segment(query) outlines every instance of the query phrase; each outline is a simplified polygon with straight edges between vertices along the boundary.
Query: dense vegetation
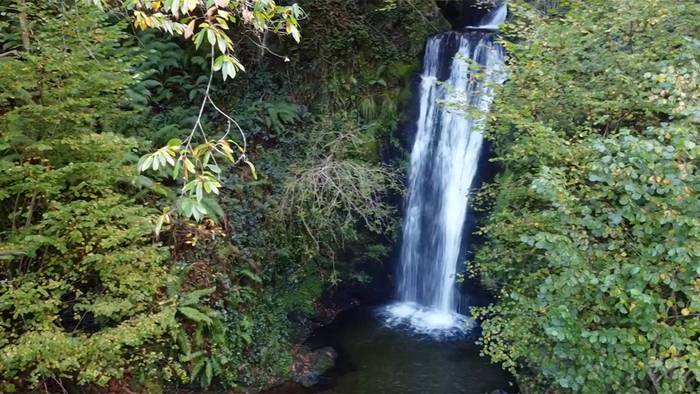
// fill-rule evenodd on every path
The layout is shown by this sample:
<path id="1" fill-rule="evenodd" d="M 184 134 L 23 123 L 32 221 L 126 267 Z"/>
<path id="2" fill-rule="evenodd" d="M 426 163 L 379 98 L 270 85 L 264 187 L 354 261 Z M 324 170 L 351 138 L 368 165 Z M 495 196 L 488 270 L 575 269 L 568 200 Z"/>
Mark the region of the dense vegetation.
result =
<path id="1" fill-rule="evenodd" d="M 333 0 L 301 1 L 294 7 L 269 7 L 271 2 L 208 2 L 244 22 L 218 20 L 213 41 L 192 2 L 150 2 L 150 10 L 117 7 L 118 2 L 13 1 L 0 6 L 0 171 L 0 391 L 155 391 L 181 386 L 263 388 L 287 379 L 299 334 L 287 315 L 315 316 L 322 289 L 366 281 L 362 266 L 380 262 L 392 242 L 396 216 L 386 197 L 400 189 L 397 170 L 381 162 L 382 153 L 396 145 L 391 136 L 425 37 L 444 26 L 430 1 L 401 4 Z M 175 173 L 169 160 L 187 154 L 195 167 Z M 186 138 L 199 124 L 206 134 L 188 146 Z M 232 117 L 241 127 L 248 144 L 236 133 L 227 133 Z M 208 91 L 211 60 L 216 71 Z M 158 20 L 147 18 L 165 6 Z M 224 165 L 229 152 L 236 166 Z M 199 187 L 187 183 L 203 179 Z"/>
<path id="2" fill-rule="evenodd" d="M 509 54 L 509 81 L 498 92 L 491 123 L 497 161 L 503 168 L 495 183 L 484 192 L 494 209 L 483 231 L 490 239 L 477 256 L 476 267 L 488 285 L 500 292 L 497 305 L 477 311 L 484 320 L 484 352 L 516 373 L 524 390 L 532 392 L 637 393 L 650 392 L 679 393 L 700 391 L 700 219 L 698 158 L 700 154 L 700 62 L 700 8 L 695 1 L 600 1 L 567 1 L 545 14 L 521 3 L 513 4 L 518 13 L 507 31 L 514 40 L 506 44 Z"/>
<path id="3" fill-rule="evenodd" d="M 371 286 L 369 273 L 385 258 L 396 236 L 396 197 L 401 191 L 400 143 L 394 136 L 426 36 L 448 29 L 431 0 L 304 0 L 279 6 L 270 0 L 65 1 L 9 0 L 0 5 L 0 392 L 158 392 L 182 388 L 264 389 L 285 380 L 311 320 L 332 317 L 334 311 L 322 304 L 322 294 L 354 286 Z M 474 311 L 483 324 L 483 352 L 515 373 L 524 393 L 700 392 L 700 184 L 697 161 L 700 151 L 700 8 L 694 0 L 616 0 L 560 1 L 512 1 L 510 23 L 502 30 L 508 55 L 508 81 L 498 89 L 488 125 L 499 175 L 480 195 L 490 214 L 480 230 L 487 240 L 470 267 L 497 296 L 497 303 Z"/>

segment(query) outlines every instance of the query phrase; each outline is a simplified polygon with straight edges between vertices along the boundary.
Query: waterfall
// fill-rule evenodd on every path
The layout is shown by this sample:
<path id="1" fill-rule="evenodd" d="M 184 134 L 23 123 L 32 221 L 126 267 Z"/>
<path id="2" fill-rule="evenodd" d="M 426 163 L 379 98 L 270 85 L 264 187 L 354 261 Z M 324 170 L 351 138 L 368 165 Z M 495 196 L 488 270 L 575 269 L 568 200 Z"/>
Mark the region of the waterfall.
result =
<path id="1" fill-rule="evenodd" d="M 497 30 L 500 24 L 504 22 L 507 16 L 507 6 L 505 2 L 499 6 L 495 8 L 482 18 L 478 27 L 476 28 L 492 30 Z"/>
<path id="2" fill-rule="evenodd" d="M 464 229 L 468 214 L 468 200 L 470 189 L 477 173 L 483 142 L 482 130 L 484 113 L 488 111 L 492 96 L 491 92 L 493 84 L 503 81 L 503 50 L 494 40 L 495 34 L 482 29 L 443 33 L 429 38 L 426 46 L 418 96 L 418 109 L 415 126 L 416 132 L 411 154 L 408 185 L 397 276 L 398 303 L 389 306 L 382 313 L 390 326 L 408 326 L 417 331 L 432 334 L 467 330 L 469 319 L 459 313 L 459 292 L 456 287 L 456 276 L 458 268 L 465 259 Z"/>

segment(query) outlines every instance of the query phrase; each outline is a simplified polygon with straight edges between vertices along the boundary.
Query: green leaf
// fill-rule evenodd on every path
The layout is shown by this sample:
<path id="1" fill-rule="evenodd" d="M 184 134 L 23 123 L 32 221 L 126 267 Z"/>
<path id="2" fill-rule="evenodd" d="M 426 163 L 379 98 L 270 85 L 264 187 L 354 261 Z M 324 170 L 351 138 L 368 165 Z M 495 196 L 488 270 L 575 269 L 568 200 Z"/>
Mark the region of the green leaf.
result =
<path id="1" fill-rule="evenodd" d="M 211 28 L 207 28 L 209 29 L 206 29 L 208 42 L 213 46 L 216 44 L 216 35 L 215 31 Z"/>
<path id="2" fill-rule="evenodd" d="M 213 377 L 213 369 L 212 364 L 210 359 L 207 359 L 204 375 L 204 378 L 203 383 L 204 388 L 208 388 L 211 384 Z"/>
<path id="3" fill-rule="evenodd" d="M 241 269 L 237 271 L 237 272 L 249 278 L 258 283 L 262 283 L 262 278 L 258 275 L 247 269 Z"/>
<path id="4" fill-rule="evenodd" d="M 194 365 L 191 370 L 190 376 L 190 380 L 195 380 L 199 375 L 205 365 L 206 362 L 204 358 L 200 358 Z"/>
<path id="5" fill-rule="evenodd" d="M 216 290 L 215 286 L 210 288 L 201 289 L 190 292 L 186 294 L 181 298 L 180 305 L 185 306 L 190 306 L 199 303 L 201 298 L 212 294 Z"/>
<path id="6" fill-rule="evenodd" d="M 182 166 L 182 161 L 179 157 L 175 164 L 172 174 L 172 178 L 176 180 L 178 176 Z"/>
<path id="7" fill-rule="evenodd" d="M 194 308 L 186 306 L 182 306 L 178 308 L 178 311 L 187 317 L 194 322 L 203 323 L 208 324 L 206 325 L 211 325 L 213 322 L 211 318 L 205 314 Z"/>
<path id="8" fill-rule="evenodd" d="M 221 55 L 216 58 L 214 63 L 213 65 L 213 69 L 214 71 L 218 71 L 222 69 L 223 64 L 224 64 L 226 59 L 226 55 Z"/>
<path id="9" fill-rule="evenodd" d="M 218 48 L 221 53 L 226 53 L 227 47 L 225 37 L 217 35 L 217 42 Z"/>

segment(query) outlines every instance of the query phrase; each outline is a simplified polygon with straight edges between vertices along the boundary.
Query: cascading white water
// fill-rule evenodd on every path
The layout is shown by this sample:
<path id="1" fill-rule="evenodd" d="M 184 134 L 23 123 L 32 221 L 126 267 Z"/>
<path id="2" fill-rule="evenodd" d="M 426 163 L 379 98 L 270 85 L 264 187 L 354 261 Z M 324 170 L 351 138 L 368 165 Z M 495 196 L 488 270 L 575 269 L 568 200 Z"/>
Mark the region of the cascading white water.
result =
<path id="1" fill-rule="evenodd" d="M 500 24 L 501 24 L 506 20 L 507 14 L 507 6 L 505 2 L 499 6 L 495 8 L 482 18 L 478 27 L 479 29 L 497 30 Z"/>
<path id="2" fill-rule="evenodd" d="M 492 84 L 503 81 L 503 49 L 494 42 L 494 33 L 478 31 L 444 33 L 430 38 L 426 46 L 423 69 L 421 77 L 415 141 L 412 148 L 398 275 L 398 303 L 389 306 L 381 312 L 390 326 L 405 325 L 424 333 L 442 335 L 467 330 L 468 319 L 458 313 L 458 293 L 456 289 L 457 266 L 464 260 L 463 230 L 468 210 L 468 195 L 476 174 L 482 147 L 483 137 L 481 131 L 483 115 L 453 109 L 444 103 L 460 103 L 459 107 L 478 109 L 484 114 L 490 105 Z"/>

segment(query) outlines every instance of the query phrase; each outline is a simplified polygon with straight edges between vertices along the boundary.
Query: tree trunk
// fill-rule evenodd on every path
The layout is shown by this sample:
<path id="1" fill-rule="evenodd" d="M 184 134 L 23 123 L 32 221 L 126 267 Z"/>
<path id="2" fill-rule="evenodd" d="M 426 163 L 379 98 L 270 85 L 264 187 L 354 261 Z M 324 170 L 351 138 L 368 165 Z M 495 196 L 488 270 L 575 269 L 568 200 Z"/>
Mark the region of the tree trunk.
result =
<path id="1" fill-rule="evenodd" d="M 30 33 L 30 28 L 28 19 L 27 14 L 27 6 L 25 0 L 18 0 L 16 3 L 18 8 L 19 14 L 18 16 L 21 34 L 21 38 L 23 49 L 28 52 L 31 48 Z"/>

